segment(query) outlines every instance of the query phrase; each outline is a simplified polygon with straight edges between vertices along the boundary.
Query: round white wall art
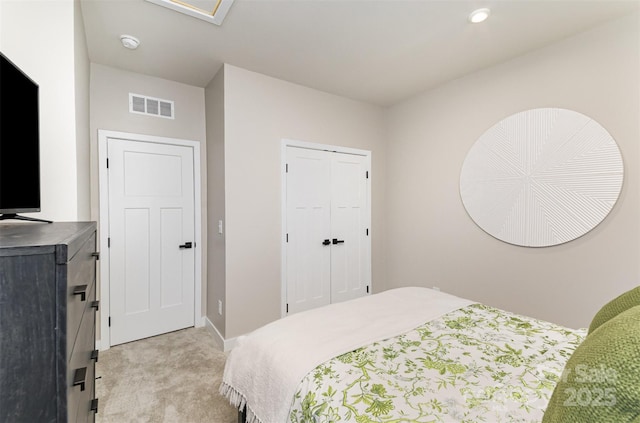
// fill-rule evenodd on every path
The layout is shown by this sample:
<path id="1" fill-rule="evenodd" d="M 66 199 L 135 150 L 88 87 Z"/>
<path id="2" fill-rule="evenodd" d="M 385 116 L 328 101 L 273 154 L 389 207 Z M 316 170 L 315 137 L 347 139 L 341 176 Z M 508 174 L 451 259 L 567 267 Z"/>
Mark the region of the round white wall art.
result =
<path id="1" fill-rule="evenodd" d="M 530 247 L 543 247 L 566 243 L 585 234 L 595 227 L 609 214 L 620 194 L 623 181 L 623 163 L 620 151 L 614 139 L 601 125 L 587 116 L 571 110 L 555 108 L 539 108 L 525 111 L 509 116 L 486 131 L 473 145 L 465 158 L 460 177 L 460 193 L 465 209 L 476 224 L 493 237 L 511 244 Z"/>

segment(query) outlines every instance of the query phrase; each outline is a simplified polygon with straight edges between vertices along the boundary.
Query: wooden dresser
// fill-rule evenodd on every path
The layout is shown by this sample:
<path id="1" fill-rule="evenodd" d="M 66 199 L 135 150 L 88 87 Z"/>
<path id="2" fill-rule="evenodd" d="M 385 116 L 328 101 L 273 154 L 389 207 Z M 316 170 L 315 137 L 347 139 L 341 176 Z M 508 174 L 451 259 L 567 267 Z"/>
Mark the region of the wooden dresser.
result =
<path id="1" fill-rule="evenodd" d="M 95 394 L 95 363 L 99 357 L 95 347 L 95 333 L 96 311 L 99 305 L 96 299 L 96 224 L 92 222 L 59 223 L 0 223 L 0 422 L 94 422 L 98 404 Z"/>

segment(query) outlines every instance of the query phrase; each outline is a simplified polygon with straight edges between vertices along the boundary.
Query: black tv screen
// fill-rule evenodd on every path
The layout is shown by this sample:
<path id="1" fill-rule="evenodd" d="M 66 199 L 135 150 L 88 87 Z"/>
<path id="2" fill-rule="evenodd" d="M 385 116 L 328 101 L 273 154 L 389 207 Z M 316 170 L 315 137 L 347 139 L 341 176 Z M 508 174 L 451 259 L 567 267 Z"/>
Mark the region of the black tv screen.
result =
<path id="1" fill-rule="evenodd" d="M 0 52 L 0 214 L 12 214 L 24 212 L 40 212 L 39 133 L 38 85 Z"/>

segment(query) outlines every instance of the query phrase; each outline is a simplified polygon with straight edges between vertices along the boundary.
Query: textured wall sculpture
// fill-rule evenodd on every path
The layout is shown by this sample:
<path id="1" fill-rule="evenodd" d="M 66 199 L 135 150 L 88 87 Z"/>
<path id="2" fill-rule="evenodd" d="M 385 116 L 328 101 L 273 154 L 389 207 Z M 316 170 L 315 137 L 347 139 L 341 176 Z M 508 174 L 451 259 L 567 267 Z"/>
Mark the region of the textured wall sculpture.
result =
<path id="1" fill-rule="evenodd" d="M 460 180 L 460 192 L 464 206 L 471 217 L 484 231 L 505 242 L 521 246 L 540 247 L 561 244 L 578 238 L 597 226 L 610 212 L 619 196 L 623 181 L 623 161 L 616 142 L 602 126 L 585 115 L 570 110 L 554 108 L 542 108 L 525 111 L 508 117 L 487 130 L 475 143 L 468 153 L 462 168 Z"/>

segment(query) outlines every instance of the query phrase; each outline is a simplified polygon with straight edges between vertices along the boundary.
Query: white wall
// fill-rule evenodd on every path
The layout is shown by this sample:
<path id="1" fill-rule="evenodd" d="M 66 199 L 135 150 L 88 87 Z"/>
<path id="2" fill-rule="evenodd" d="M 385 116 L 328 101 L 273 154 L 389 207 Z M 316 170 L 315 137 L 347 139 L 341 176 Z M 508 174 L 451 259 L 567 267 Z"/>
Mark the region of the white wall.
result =
<path id="1" fill-rule="evenodd" d="M 77 220 L 84 221 L 90 220 L 90 147 L 89 116 L 90 66 L 86 41 L 86 37 L 81 8 L 79 0 L 74 0 L 74 53 L 75 61 L 74 65 L 75 87 L 76 159 L 77 173 Z"/>
<path id="2" fill-rule="evenodd" d="M 599 27 L 519 58 L 459 79 L 431 91 L 421 94 L 390 109 L 388 115 L 388 153 L 387 212 L 388 245 L 387 249 L 389 282 L 395 286 L 438 286 L 447 291 L 505 309 L 574 327 L 585 327 L 603 302 L 640 283 L 640 204 L 639 197 L 640 37 L 638 16 L 630 16 Z M 625 180 L 620 199 L 611 214 L 595 229 L 581 238 L 560 246 L 536 249 L 513 246 L 500 242 L 478 228 L 466 213 L 459 196 L 459 175 L 466 153 L 478 137 L 493 124 L 514 113 L 536 107 L 560 107 L 575 110 L 593 118 L 606 128 L 619 143 L 625 165 Z"/>
<path id="3" fill-rule="evenodd" d="M 229 65 L 224 66 L 225 87 L 224 98 L 226 233 L 226 337 L 231 338 L 243 334 L 280 317 L 281 299 L 281 144 L 282 138 L 372 150 L 372 222 L 373 290 L 378 291 L 385 289 L 385 260 L 384 256 L 385 224 L 384 216 L 386 169 L 385 161 L 386 147 L 383 128 L 383 112 L 381 108 L 350 100 L 262 75 Z"/>
<path id="4" fill-rule="evenodd" d="M 201 142 L 201 157 L 202 231 L 206 234 L 207 199 L 206 142 L 204 96 L 204 89 L 171 81 L 125 71 L 102 65 L 91 63 L 90 95 L 90 127 L 91 149 L 90 153 L 91 189 L 91 220 L 100 221 L 98 179 L 98 129 L 183 139 Z M 175 119 L 168 119 L 129 113 L 129 92 L 175 101 Z M 206 310 L 206 283 L 207 261 L 203 259 L 202 270 L 203 279 L 202 294 L 202 310 Z M 206 257 L 207 253 L 206 236 L 203 236 L 202 257 Z"/>
<path id="5" fill-rule="evenodd" d="M 83 107 L 82 102 L 76 98 L 76 71 L 79 81 L 85 80 L 81 56 L 76 62 L 74 50 L 76 35 L 84 37 L 84 29 L 76 26 L 76 4 L 75 0 L 55 1 L 21 1 L 3 0 L 0 24 L 0 50 L 33 79 L 39 84 L 40 118 L 41 212 L 28 215 L 58 221 L 72 221 L 89 214 L 84 211 L 78 213 L 87 198 L 79 198 L 78 185 L 78 149 L 83 150 L 82 140 L 76 141 L 76 131 L 86 124 L 76 121 L 84 118 L 82 111 L 76 116 L 76 106 Z M 79 196 L 88 195 L 85 188 Z M 80 91 L 85 82 L 80 82 Z"/>

